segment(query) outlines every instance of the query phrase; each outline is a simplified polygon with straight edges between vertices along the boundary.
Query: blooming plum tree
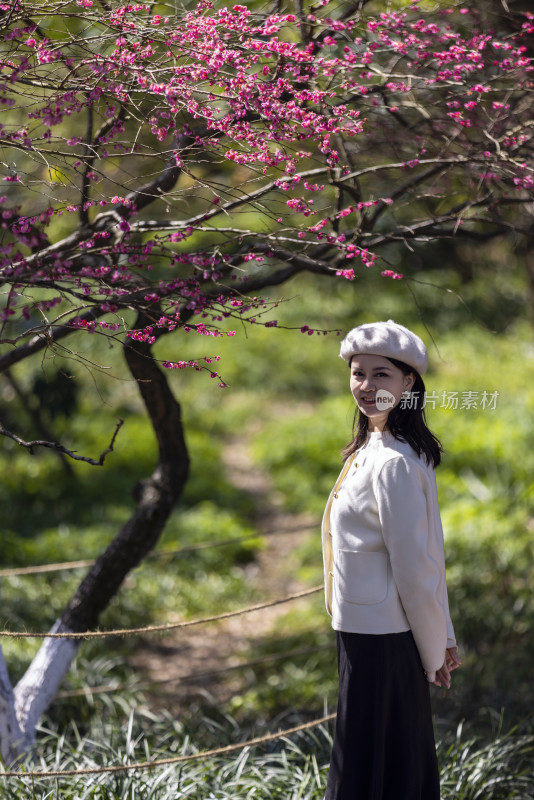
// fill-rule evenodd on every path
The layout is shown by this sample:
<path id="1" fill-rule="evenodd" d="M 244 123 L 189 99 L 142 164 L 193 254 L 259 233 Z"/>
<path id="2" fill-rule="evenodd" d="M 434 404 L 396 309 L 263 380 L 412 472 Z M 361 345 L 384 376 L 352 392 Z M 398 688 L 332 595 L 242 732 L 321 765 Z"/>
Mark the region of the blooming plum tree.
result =
<path id="1" fill-rule="evenodd" d="M 156 434 L 159 454 L 156 471 L 136 488 L 136 511 L 82 582 L 53 630 L 78 634 L 92 628 L 128 573 L 155 544 L 188 478 L 188 460 L 179 405 L 168 385 L 166 370 L 192 369 L 209 374 L 224 388 L 213 353 L 203 359 L 155 360 L 152 347 L 161 338 L 196 333 L 211 342 L 225 334 L 220 324 L 229 318 L 276 328 L 264 291 L 304 272 L 350 281 L 367 270 L 380 270 L 385 279 L 403 279 L 387 256 L 389 244 L 465 238 L 483 240 L 529 229 L 534 183 L 531 101 L 533 67 L 528 52 L 534 14 L 516 16 L 514 29 L 499 28 L 499 18 L 469 2 L 462 7 L 438 7 L 431 12 L 417 2 L 393 6 L 361 0 L 278 0 L 268 12 L 258 3 L 226 5 L 204 0 L 190 6 L 103 0 L 4 1 L 0 3 L 0 143 L 2 150 L 0 372 L 47 351 L 56 352 L 64 339 L 77 339 L 80 353 L 86 336 L 96 334 L 122 343 L 126 362 L 140 392 Z M 38 717 L 51 702 L 80 641 L 48 639 L 14 691 L 4 663 L 0 663 L 2 758 L 12 760 L 33 744 Z M 47 445 L 67 456 L 102 465 L 106 454 L 94 461 L 46 439 L 33 442 L 1 425 L 0 432 L 28 450 Z"/>

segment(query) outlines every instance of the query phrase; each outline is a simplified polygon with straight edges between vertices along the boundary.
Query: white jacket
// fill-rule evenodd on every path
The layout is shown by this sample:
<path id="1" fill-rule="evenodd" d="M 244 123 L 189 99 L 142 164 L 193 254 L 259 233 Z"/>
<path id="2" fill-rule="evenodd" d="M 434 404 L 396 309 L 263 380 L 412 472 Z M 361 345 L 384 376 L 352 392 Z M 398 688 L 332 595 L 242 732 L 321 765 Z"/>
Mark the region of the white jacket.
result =
<path id="1" fill-rule="evenodd" d="M 381 634 L 401 632 L 411 629 L 428 679 L 432 681 L 444 661 L 445 649 L 456 644 L 449 613 L 445 574 L 443 534 L 439 512 L 434 469 L 406 443 L 398 441 L 389 432 L 369 434 L 367 442 L 344 469 L 330 496 L 325 512 L 322 527 L 326 604 L 334 629 L 347 632 Z"/>

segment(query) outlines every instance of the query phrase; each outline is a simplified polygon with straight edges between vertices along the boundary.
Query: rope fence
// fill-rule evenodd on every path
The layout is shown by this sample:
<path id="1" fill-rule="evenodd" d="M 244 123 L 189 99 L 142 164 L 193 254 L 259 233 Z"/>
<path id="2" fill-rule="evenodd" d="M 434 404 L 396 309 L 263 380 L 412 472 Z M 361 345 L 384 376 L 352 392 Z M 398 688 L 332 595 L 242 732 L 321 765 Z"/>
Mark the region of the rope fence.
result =
<path id="1" fill-rule="evenodd" d="M 92 566 L 95 562 L 94 558 L 83 560 L 46 564 L 26 567 L 12 568 L 7 568 L 0 570 L 0 578 L 5 578 L 56 572 L 61 571 L 73 570 L 79 568 Z"/>
<path id="2" fill-rule="evenodd" d="M 139 566 L 143 565 L 147 560 L 152 559 L 172 558 L 192 552 L 200 551 L 211 548 L 224 547 L 256 540 L 264 537 L 278 534 L 293 533 L 309 529 L 311 524 L 285 528 L 284 530 L 274 529 L 259 533 L 219 541 L 203 542 L 197 544 L 184 546 L 175 550 L 157 550 L 149 553 Z M 0 569 L 0 578 L 6 578 L 59 572 L 91 567 L 96 563 L 96 559 L 87 559 L 21 567 L 16 567 Z"/>
<path id="3" fill-rule="evenodd" d="M 256 747 L 279 739 L 288 737 L 296 733 L 314 728 L 332 721 L 337 715 L 333 713 L 318 719 L 277 732 L 238 743 L 200 752 L 150 761 L 138 762 L 100 767 L 64 770 L 40 771 L 10 771 L 0 772 L 0 778 L 39 779 L 46 779 L 104 774 L 114 774 L 138 770 L 145 770 L 188 762 L 200 759 L 206 759 L 235 752 L 250 747 Z"/>
<path id="4" fill-rule="evenodd" d="M 321 585 L 281 598 L 257 604 L 217 615 L 174 623 L 168 623 L 132 628 L 117 629 L 105 631 L 68 632 L 52 632 L 0 631 L 0 638 L 20 639 L 24 638 L 43 639 L 53 638 L 60 639 L 95 639 L 130 636 L 175 630 L 191 627 L 227 619 L 272 607 L 315 594 L 323 589 L 322 583 Z"/>
<path id="5" fill-rule="evenodd" d="M 189 754 L 127 764 L 115 764 L 109 766 L 45 771 L 33 770 L 3 770 L 0 764 L 0 778 L 15 778 L 23 780 L 53 779 L 104 774 L 115 774 L 164 767 L 196 760 L 213 758 L 248 748 L 257 747 L 330 722 L 336 717 L 334 713 L 313 721 L 238 743 Z M 132 628 L 115 629 L 106 631 L 60 632 L 0 631 L 0 638 L 17 639 L 72 639 L 77 640 L 132 636 L 178 630 L 224 620 L 273 607 L 315 594 L 323 590 L 323 584 L 305 590 L 272 600 L 216 615 L 173 623 L 158 624 Z M 327 648 L 320 646 L 269 655 L 210 672 L 173 676 L 146 682 L 150 686 L 180 681 L 184 683 L 203 679 L 281 659 L 312 653 Z M 91 567 L 95 562 L 95 558 L 75 561 L 63 562 L 0 570 L 0 578 L 28 575 L 35 575 Z M 213 542 L 201 543 L 170 551 L 157 551 L 150 554 L 151 558 L 170 558 L 189 552 L 241 543 L 281 532 L 274 530 L 258 534 Z M 128 689 L 138 689 L 144 684 L 136 685 L 119 684 L 114 686 L 87 687 L 71 692 L 62 692 L 59 697 L 72 697 L 91 694 L 101 694 Z M 311 525 L 303 525 L 295 528 L 285 529 L 283 533 L 307 529 Z"/>

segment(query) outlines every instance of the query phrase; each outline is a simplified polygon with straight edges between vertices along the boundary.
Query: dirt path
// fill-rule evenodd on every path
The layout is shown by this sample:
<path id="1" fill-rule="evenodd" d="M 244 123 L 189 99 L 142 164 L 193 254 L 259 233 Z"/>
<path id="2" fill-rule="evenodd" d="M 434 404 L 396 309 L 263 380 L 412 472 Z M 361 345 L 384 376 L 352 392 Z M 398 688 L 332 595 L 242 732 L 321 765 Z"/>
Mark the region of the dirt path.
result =
<path id="1" fill-rule="evenodd" d="M 180 631 L 163 642 L 145 641 L 131 660 L 132 665 L 154 685 L 151 700 L 156 705 L 164 705 L 177 710 L 195 696 L 202 695 L 207 702 L 219 704 L 227 701 L 241 686 L 241 673 L 230 669 L 246 660 L 255 640 L 260 639 L 272 629 L 279 617 L 287 613 L 289 606 L 284 604 L 199 628 Z M 246 568 L 247 579 L 262 596 L 276 598 L 295 593 L 306 588 L 294 577 L 299 566 L 294 552 L 312 530 L 317 530 L 317 518 L 310 516 L 284 513 L 267 475 L 253 463 L 246 437 L 232 439 L 225 449 L 223 456 L 229 482 L 252 497 L 256 508 L 254 523 L 259 534 L 266 536 L 266 547 L 259 552 L 255 561 Z"/>

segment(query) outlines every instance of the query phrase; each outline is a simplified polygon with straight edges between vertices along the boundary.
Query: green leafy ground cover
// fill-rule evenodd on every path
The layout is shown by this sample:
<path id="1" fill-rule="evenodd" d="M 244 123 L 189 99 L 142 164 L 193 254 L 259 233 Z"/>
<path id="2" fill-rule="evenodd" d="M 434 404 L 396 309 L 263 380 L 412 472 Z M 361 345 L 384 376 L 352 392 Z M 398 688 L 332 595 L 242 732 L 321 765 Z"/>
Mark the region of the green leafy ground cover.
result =
<path id="1" fill-rule="evenodd" d="M 180 797 L 195 800 L 233 800 L 237 798 L 256 798 L 280 800 L 322 800 L 332 740 L 332 729 L 323 725 L 261 747 L 240 749 L 230 754 L 186 761 L 181 764 L 156 766 L 152 769 L 135 769 L 114 774 L 104 773 L 55 778 L 0 779 L 0 799 L 7 800 L 58 798 L 65 800 L 175 800 Z M 38 768 L 54 770 L 82 770 L 193 755 L 209 747 L 238 743 L 243 735 L 266 734 L 267 730 L 245 730 L 230 717 L 200 717 L 193 732 L 167 714 L 156 715 L 146 712 L 128 715 L 120 726 L 115 717 L 93 717 L 90 733 L 83 738 L 73 723 L 60 734 L 51 730 L 42 730 Z M 441 771 L 443 800 L 530 800 L 534 787 L 531 764 L 534 747 L 534 737 L 515 733 L 497 734 L 485 745 L 459 727 L 441 741 L 438 749 Z M 299 720 L 284 719 L 286 726 Z M 198 746 L 201 729 L 203 746 Z"/>

